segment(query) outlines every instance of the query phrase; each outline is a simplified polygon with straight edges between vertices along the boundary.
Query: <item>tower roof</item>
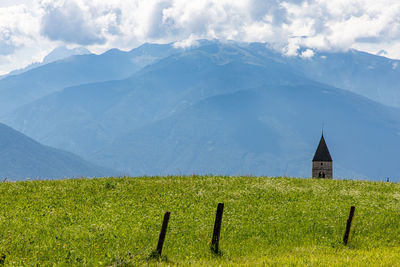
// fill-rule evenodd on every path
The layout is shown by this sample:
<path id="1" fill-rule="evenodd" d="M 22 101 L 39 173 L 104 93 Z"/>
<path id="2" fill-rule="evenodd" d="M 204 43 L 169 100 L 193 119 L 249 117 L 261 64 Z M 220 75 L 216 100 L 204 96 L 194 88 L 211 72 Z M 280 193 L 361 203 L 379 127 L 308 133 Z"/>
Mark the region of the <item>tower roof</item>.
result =
<path id="1" fill-rule="evenodd" d="M 319 143 L 318 147 L 315 153 L 314 157 L 312 161 L 325 161 L 332 162 L 332 159 L 325 141 L 324 138 L 323 134 L 322 133 L 321 139 Z"/>

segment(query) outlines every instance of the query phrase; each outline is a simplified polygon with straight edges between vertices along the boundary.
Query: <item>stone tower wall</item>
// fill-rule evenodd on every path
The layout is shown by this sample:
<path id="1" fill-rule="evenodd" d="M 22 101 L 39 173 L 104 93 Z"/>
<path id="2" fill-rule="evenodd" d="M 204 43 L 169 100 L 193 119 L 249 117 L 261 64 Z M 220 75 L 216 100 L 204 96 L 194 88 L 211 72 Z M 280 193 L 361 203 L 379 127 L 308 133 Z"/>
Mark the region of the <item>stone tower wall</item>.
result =
<path id="1" fill-rule="evenodd" d="M 316 161 L 312 163 L 312 177 L 315 178 L 319 178 L 319 174 L 320 172 L 325 174 L 325 178 L 328 179 L 333 179 L 333 164 L 332 162 L 328 162 Z M 322 178 L 321 176 L 320 178 Z"/>

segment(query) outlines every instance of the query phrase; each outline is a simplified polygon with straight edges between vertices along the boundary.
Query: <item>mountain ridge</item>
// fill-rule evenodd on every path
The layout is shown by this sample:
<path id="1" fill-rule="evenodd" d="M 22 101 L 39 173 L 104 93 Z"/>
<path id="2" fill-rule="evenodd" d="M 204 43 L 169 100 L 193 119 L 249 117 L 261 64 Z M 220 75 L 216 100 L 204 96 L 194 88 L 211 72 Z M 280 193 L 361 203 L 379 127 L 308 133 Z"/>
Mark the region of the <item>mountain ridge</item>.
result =
<path id="1" fill-rule="evenodd" d="M 69 152 L 42 145 L 30 138 L 0 122 L 0 177 L 12 180 L 18 180 L 30 178 L 33 179 L 54 179 L 78 177 L 101 177 L 118 173 L 110 169 L 97 166 Z"/>
<path id="2" fill-rule="evenodd" d="M 136 71 L 166 55 L 175 51 L 172 47 L 167 47 L 160 45 L 145 44 L 135 49 L 126 52 L 116 49 L 109 50 L 99 55 L 92 54 L 72 56 L 65 59 L 52 62 L 22 73 L 18 75 L 12 75 L 0 80 L 0 116 L 4 116 L 11 113 L 17 108 L 53 93 L 61 90 L 66 87 L 89 83 L 121 79 L 126 78 Z"/>
<path id="3" fill-rule="evenodd" d="M 319 140 L 322 122 L 325 122 L 325 134 L 333 158 L 336 177 L 348 178 L 381 179 L 386 176 L 396 177 L 397 169 L 396 155 L 400 140 L 395 133 L 399 131 L 399 118 L 395 126 L 389 123 L 382 129 L 376 129 L 370 124 L 380 124 L 380 116 L 370 117 L 368 122 L 361 121 L 366 112 L 376 112 L 383 115 L 392 114 L 394 120 L 400 112 L 398 109 L 383 107 L 344 90 L 326 87 L 327 93 L 322 91 L 318 85 L 304 84 L 301 90 L 313 90 L 305 95 L 312 95 L 318 92 L 326 99 L 324 110 L 325 114 L 316 114 L 317 107 L 311 107 L 312 98 L 304 97 L 296 104 L 292 94 L 299 90 L 299 86 L 268 87 L 234 92 L 230 94 L 214 96 L 199 103 L 173 116 L 131 132 L 89 158 L 99 164 L 109 164 L 135 175 L 205 174 L 209 173 L 231 175 L 281 175 L 285 173 L 291 176 L 309 177 L 311 170 L 311 161 Z M 341 99 L 343 94 L 361 102 L 361 106 L 348 105 Z M 354 113 L 349 117 L 345 112 L 328 109 L 336 104 Z M 385 140 L 390 140 L 390 144 L 382 144 L 376 136 L 385 136 Z M 243 112 L 240 108 L 253 109 L 252 113 Z M 349 135 L 342 131 L 342 127 L 348 127 Z M 368 148 L 376 152 L 368 154 Z M 380 162 L 380 158 L 385 158 L 385 163 Z M 285 105 L 290 105 L 293 109 L 287 109 Z M 369 166 L 364 166 L 364 162 L 370 162 Z M 368 133 L 363 133 L 363 129 L 368 129 Z"/>
<path id="4" fill-rule="evenodd" d="M 355 64 L 360 52 L 347 52 L 357 55 L 344 62 L 340 57 L 347 58 L 346 54 L 328 54 L 334 59 L 322 58 L 325 54 L 315 53 L 316 60 L 284 57 L 260 43 L 240 44 L 233 42 L 203 41 L 196 47 L 171 51 L 171 44 L 158 46 L 146 45 L 142 49 L 156 48 L 156 52 L 149 52 L 159 58 L 134 72 L 127 78 L 68 87 L 23 106 L 3 119 L 6 123 L 45 144 L 71 151 L 102 165 L 112 167 L 116 166 L 124 172 L 137 175 L 150 174 L 181 174 L 200 173 L 236 174 L 275 175 L 308 176 L 311 169 L 310 161 L 324 123 L 332 136 L 325 136 L 334 161 L 335 174 L 343 178 L 359 177 L 371 179 L 380 179 L 384 176 L 396 177 L 397 170 L 395 162 L 396 152 L 390 145 L 398 146 L 400 127 L 400 109 L 382 104 L 368 98 L 366 93 L 359 94 L 333 86 L 334 73 L 323 73 L 327 63 L 331 69 L 341 69 L 344 64 L 351 65 L 346 71 L 359 65 Z M 361 63 L 360 71 L 351 82 L 354 86 L 366 67 Z M 219 105 L 206 107 L 214 99 L 221 101 Z M 342 77 L 350 77 L 352 72 L 348 71 Z M 382 58 L 386 67 L 391 63 Z M 140 48 L 131 52 L 141 54 Z M 314 69 L 325 75 L 321 78 Z M 120 53 L 112 49 L 109 54 Z M 183 141 L 185 146 L 176 145 Z M 246 127 L 253 130 L 244 131 Z M 264 133 L 261 137 L 257 132 Z"/>

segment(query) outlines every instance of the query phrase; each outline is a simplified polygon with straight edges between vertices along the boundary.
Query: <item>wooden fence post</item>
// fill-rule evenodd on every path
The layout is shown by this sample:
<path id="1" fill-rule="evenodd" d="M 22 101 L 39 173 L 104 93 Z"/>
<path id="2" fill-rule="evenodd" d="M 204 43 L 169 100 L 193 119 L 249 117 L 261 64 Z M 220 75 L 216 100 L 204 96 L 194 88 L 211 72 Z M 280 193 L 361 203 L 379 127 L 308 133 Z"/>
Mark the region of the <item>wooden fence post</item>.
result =
<path id="1" fill-rule="evenodd" d="M 343 239 L 344 245 L 347 245 L 350 232 L 350 230 L 352 222 L 353 216 L 354 216 L 355 208 L 354 206 L 351 206 L 350 212 L 349 216 L 347 220 L 346 228 Z"/>
<path id="2" fill-rule="evenodd" d="M 157 248 L 157 252 L 160 257 L 161 255 L 163 246 L 165 239 L 167 229 L 170 216 L 170 212 L 167 211 L 164 215 L 164 217 L 160 233 Z"/>
<path id="3" fill-rule="evenodd" d="M 222 219 L 224 205 L 223 203 L 219 203 L 217 209 L 216 216 L 213 233 L 211 248 L 212 251 L 217 254 L 219 251 L 219 242 L 220 234 Z"/>

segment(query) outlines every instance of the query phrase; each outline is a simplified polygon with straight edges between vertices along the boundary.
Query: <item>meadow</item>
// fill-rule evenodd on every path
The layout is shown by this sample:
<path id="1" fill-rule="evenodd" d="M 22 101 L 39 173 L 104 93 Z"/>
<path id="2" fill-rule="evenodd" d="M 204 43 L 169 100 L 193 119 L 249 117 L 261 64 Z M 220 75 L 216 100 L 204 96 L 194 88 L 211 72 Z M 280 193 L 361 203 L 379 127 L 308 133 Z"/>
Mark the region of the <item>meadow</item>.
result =
<path id="1" fill-rule="evenodd" d="M 252 266 L 256 265 L 281 266 L 400 266 L 400 185 L 394 183 L 361 181 L 255 177 L 188 176 L 182 177 L 105 178 L 97 179 L 70 179 L 55 181 L 0 182 L 0 264 L 8 266 L 110 266 L 165 265 L 197 265 L 204 266 L 215 265 L 230 266 L 235 265 Z M 210 249 L 216 209 L 219 202 L 225 203 L 222 224 L 219 255 L 214 255 Z M 171 215 L 162 255 L 158 259 L 151 256 L 156 248 L 164 211 L 170 211 Z M 348 246 L 344 246 L 342 239 L 351 204 L 356 208 Z"/>

